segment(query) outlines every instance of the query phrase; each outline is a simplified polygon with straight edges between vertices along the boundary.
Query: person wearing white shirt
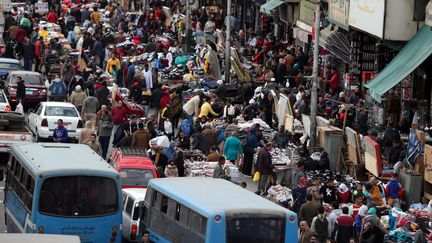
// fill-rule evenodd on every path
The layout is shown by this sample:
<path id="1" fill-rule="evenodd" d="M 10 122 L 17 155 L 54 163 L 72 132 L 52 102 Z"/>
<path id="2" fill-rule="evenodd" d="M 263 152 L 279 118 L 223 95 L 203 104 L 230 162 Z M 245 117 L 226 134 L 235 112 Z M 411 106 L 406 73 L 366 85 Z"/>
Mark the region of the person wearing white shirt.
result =
<path id="1" fill-rule="evenodd" d="M 229 100 L 228 102 L 227 100 L 225 107 L 223 109 L 223 114 L 222 118 L 224 118 L 228 116 L 234 116 L 235 112 L 235 108 L 234 107 Z"/>
<path id="2" fill-rule="evenodd" d="M 171 140 L 173 132 L 173 128 L 172 124 L 169 119 L 165 119 L 164 122 L 164 130 L 168 138 Z"/>
<path id="3" fill-rule="evenodd" d="M 149 69 L 149 65 L 147 64 L 144 65 L 144 70 L 141 72 L 143 72 L 146 86 L 147 89 L 152 89 L 153 87 L 152 75 L 152 71 Z"/>
<path id="4" fill-rule="evenodd" d="M 171 67 L 172 65 L 173 60 L 173 56 L 171 52 L 171 47 L 170 50 L 167 52 L 166 57 L 167 61 L 168 59 L 168 67 Z"/>

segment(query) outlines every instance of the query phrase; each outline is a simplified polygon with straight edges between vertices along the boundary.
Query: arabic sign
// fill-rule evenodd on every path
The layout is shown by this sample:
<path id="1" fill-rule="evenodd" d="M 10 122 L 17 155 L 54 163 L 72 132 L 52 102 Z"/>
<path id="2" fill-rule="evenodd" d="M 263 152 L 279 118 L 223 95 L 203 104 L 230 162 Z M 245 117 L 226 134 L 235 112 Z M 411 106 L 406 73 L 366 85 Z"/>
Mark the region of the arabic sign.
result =
<path id="1" fill-rule="evenodd" d="M 300 3 L 300 10 L 299 19 L 305 23 L 311 26 L 313 25 L 314 21 L 314 13 L 316 10 L 318 5 L 319 4 L 312 0 L 302 0 Z"/>
<path id="2" fill-rule="evenodd" d="M 350 0 L 349 11 L 349 25 L 381 38 L 383 38 L 384 22 L 385 8 L 386 0 Z"/>
<path id="3" fill-rule="evenodd" d="M 330 22 L 335 24 L 346 30 L 350 29 L 349 28 L 348 20 L 349 12 L 349 0 L 329 0 L 329 20 Z"/>

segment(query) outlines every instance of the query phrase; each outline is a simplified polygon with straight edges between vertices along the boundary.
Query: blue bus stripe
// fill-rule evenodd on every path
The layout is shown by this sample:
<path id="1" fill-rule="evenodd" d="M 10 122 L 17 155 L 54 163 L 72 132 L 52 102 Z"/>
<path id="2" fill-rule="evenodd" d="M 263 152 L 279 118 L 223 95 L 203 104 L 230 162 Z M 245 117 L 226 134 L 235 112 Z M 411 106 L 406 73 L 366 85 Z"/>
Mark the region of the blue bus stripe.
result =
<path id="1" fill-rule="evenodd" d="M 7 191 L 6 199 L 6 208 L 10 210 L 11 214 L 13 213 L 14 218 L 16 218 L 17 222 L 18 223 L 19 223 L 22 228 L 24 228 L 25 220 L 27 212 L 27 211 L 21 203 L 17 198 L 14 193 L 10 192 L 12 191 Z"/>

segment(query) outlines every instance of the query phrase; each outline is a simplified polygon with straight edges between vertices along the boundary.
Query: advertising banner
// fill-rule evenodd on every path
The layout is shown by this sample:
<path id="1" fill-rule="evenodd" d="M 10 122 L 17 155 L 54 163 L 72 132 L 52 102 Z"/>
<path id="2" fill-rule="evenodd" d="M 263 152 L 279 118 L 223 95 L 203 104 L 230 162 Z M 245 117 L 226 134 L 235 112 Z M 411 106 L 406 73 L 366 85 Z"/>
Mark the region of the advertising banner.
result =
<path id="1" fill-rule="evenodd" d="M 349 9 L 349 25 L 356 28 L 376 36 L 383 39 L 384 23 L 384 18 L 385 12 L 386 0 L 350 0 Z"/>

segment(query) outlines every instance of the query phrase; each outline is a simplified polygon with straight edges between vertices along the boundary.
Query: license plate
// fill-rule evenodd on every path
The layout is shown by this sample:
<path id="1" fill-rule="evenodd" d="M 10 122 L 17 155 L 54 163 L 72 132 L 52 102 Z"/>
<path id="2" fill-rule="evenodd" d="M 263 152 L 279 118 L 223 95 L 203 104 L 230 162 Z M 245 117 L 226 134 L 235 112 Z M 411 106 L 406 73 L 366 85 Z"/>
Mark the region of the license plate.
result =
<path id="1" fill-rule="evenodd" d="M 33 94 L 33 90 L 31 89 L 26 89 L 26 94 Z"/>

